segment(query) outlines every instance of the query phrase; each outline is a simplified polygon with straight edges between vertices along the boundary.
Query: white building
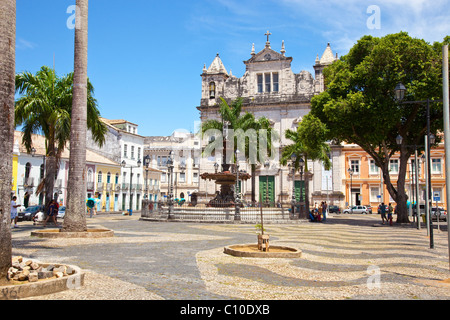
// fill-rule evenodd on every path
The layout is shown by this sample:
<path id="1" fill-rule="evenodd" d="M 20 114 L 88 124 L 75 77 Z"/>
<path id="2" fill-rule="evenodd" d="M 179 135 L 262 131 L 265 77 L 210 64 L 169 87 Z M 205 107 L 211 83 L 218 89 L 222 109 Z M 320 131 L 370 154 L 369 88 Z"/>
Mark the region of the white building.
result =
<path id="1" fill-rule="evenodd" d="M 291 65 L 293 58 L 286 56 L 285 44 L 283 40 L 280 53 L 272 49 L 268 34 L 265 47 L 257 54 L 253 44 L 250 58 L 244 62 L 246 70 L 241 79 L 228 73 L 218 53 L 209 67 L 204 66 L 202 76 L 201 104 L 197 108 L 200 112 L 201 123 L 210 119 L 221 120 L 219 112 L 219 96 L 230 102 L 239 97 L 243 98 L 243 110 L 254 114 L 255 118 L 266 117 L 271 121 L 273 129 L 279 133 L 280 137 L 277 148 L 279 152 L 270 162 L 270 166 L 265 168 L 264 164 L 257 165 L 256 196 L 256 201 L 267 199 L 272 202 L 286 202 L 291 200 L 294 186 L 298 195 L 303 183 L 299 173 L 293 179 L 289 168 L 280 166 L 279 162 L 282 148 L 293 142 L 285 138 L 284 133 L 287 129 L 295 130 L 302 118 L 309 113 L 311 98 L 324 90 L 323 69 L 337 59 L 328 44 L 321 58 L 317 57 L 313 66 L 315 71 L 315 78 L 307 71 L 293 72 Z M 339 173 L 334 170 L 325 173 L 321 164 L 310 162 L 311 181 L 309 185 L 310 199 L 314 194 L 315 199 L 328 200 L 332 202 L 342 196 L 342 185 L 338 178 Z M 214 172 L 214 163 L 221 163 L 221 154 L 214 157 L 202 157 L 200 162 L 201 172 Z M 215 189 L 214 182 L 200 181 L 200 193 L 204 192 L 206 197 L 213 197 Z M 243 193 L 246 201 L 250 201 L 251 189 L 251 182 L 247 181 L 243 187 Z M 334 168 L 339 167 L 340 156 L 338 147 L 332 154 Z M 240 168 L 250 173 L 252 168 L 244 161 L 240 161 Z M 209 142 L 204 139 L 202 148 Z"/>
<path id="2" fill-rule="evenodd" d="M 144 137 L 138 134 L 138 125 L 125 120 L 111 120 L 102 118 L 108 129 L 105 144 L 100 148 L 93 140 L 88 131 L 88 149 L 94 150 L 109 159 L 122 165 L 119 181 L 115 186 L 114 190 L 111 191 L 119 202 L 118 209 L 122 211 L 131 209 L 134 211 L 141 209 L 141 201 L 145 193 L 144 184 L 144 158 Z M 98 183 L 95 192 L 96 198 L 105 191 L 98 189 Z"/>
<path id="3" fill-rule="evenodd" d="M 167 160 L 171 151 L 174 152 L 172 156 L 174 163 L 174 167 L 172 181 L 173 185 L 174 199 L 180 199 L 184 198 L 187 201 L 191 201 L 196 198 L 199 190 L 200 174 L 200 161 L 201 153 L 200 144 L 200 139 L 193 134 L 186 132 L 176 131 L 170 136 L 154 136 L 145 138 L 145 155 L 149 155 L 151 159 L 151 167 L 162 171 L 160 188 L 161 190 L 161 197 L 160 199 L 164 201 L 169 193 L 169 177 L 168 173 Z"/>

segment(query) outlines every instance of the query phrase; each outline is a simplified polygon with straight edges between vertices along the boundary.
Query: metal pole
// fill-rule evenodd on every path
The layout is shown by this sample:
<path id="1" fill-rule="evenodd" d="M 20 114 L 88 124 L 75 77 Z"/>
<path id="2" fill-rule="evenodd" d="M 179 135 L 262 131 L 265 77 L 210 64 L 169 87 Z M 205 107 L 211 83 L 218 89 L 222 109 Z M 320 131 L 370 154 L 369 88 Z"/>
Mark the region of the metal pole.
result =
<path id="1" fill-rule="evenodd" d="M 415 147 L 415 169 L 416 191 L 416 206 L 417 224 L 417 229 L 421 230 L 420 229 L 420 213 L 419 194 L 419 187 L 418 170 L 418 166 L 417 147 Z"/>
<path id="2" fill-rule="evenodd" d="M 444 132 L 445 151 L 446 159 L 445 163 L 446 171 L 446 205 L 448 214 L 450 211 L 450 147 L 450 132 L 449 123 L 450 119 L 449 110 L 449 76 L 448 49 L 448 45 L 444 45 L 443 48 L 443 94 Z M 447 216 L 448 234 L 449 262 L 450 264 L 450 220 Z"/>
<path id="3" fill-rule="evenodd" d="M 430 210 L 429 201 L 429 178 L 428 171 L 429 161 L 428 154 L 429 156 L 428 141 L 428 135 L 426 135 L 425 138 L 425 150 L 426 160 L 424 163 L 424 174 L 426 182 L 426 188 L 425 207 L 426 213 L 427 231 L 427 235 L 430 236 L 430 213 L 429 208 Z M 431 241 L 430 244 L 431 246 Z"/>
<path id="4" fill-rule="evenodd" d="M 130 167 L 130 184 L 129 188 L 130 192 L 129 207 L 129 215 L 132 215 L 132 178 L 133 174 L 132 171 L 133 167 L 131 165 Z"/>
<path id="5" fill-rule="evenodd" d="M 427 224 L 429 224 L 430 248 L 430 249 L 434 249 L 434 242 L 433 225 L 430 212 L 431 212 L 432 202 L 431 203 L 432 198 L 431 169 L 431 154 L 430 131 L 430 101 L 431 100 L 427 99 L 427 133 L 425 146 L 427 151 L 427 174 L 426 172 L 427 180 L 426 203 L 427 213 L 426 211 L 427 220 Z"/>

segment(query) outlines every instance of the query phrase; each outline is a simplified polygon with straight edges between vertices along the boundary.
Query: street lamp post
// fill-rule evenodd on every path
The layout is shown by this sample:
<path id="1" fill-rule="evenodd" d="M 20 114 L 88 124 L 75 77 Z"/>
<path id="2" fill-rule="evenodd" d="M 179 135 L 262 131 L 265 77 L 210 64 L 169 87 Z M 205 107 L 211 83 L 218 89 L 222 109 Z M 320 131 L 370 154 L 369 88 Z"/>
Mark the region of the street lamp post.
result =
<path id="1" fill-rule="evenodd" d="M 422 147 L 423 146 L 413 145 L 405 145 L 405 147 L 414 147 L 414 171 L 413 173 L 415 177 L 415 181 L 416 197 L 416 205 L 417 225 L 417 229 L 420 229 L 420 215 L 419 194 L 419 175 L 418 170 L 419 160 L 417 151 L 418 147 Z M 396 139 L 397 145 L 401 146 L 403 142 L 403 137 L 399 134 Z M 432 231 L 432 226 L 430 223 L 430 233 L 431 235 Z M 432 247 L 433 249 L 434 245 L 431 241 L 430 243 L 431 249 Z M 432 135 L 432 140 L 434 143 L 434 135 Z M 434 238 L 430 235 L 430 241 Z M 426 215 L 428 220 L 428 212 Z M 429 176 L 427 179 L 429 183 Z"/>
<path id="2" fill-rule="evenodd" d="M 234 219 L 235 221 L 239 221 L 241 220 L 240 213 L 240 206 L 239 187 L 239 166 L 238 162 L 239 150 L 236 150 L 235 153 L 235 159 L 236 163 L 235 167 L 236 171 L 236 175 L 235 194 L 235 215 Z"/>
<path id="3" fill-rule="evenodd" d="M 426 103 L 427 134 L 425 135 L 427 136 L 425 149 L 428 151 L 426 156 L 427 160 L 427 181 L 428 191 L 426 195 L 427 212 L 426 214 L 427 220 L 429 217 L 430 233 L 430 248 L 434 248 L 434 241 L 432 233 L 433 233 L 432 228 L 433 229 L 430 213 L 431 209 L 431 205 L 430 203 L 432 190 L 431 177 L 431 157 L 430 155 L 431 151 L 431 147 L 435 142 L 435 137 L 430 132 L 430 103 L 442 102 L 445 100 L 432 100 L 428 99 L 420 101 L 403 101 L 406 93 L 406 87 L 400 82 L 395 89 L 395 96 L 397 101 L 402 104 L 412 104 L 419 103 L 423 104 Z M 420 229 L 420 221 L 418 224 Z"/>
<path id="4" fill-rule="evenodd" d="M 349 195 L 350 201 L 350 210 L 351 214 L 353 214 L 353 210 L 352 195 L 352 178 L 354 171 L 351 167 L 348 170 L 348 172 L 350 176 L 351 183 L 350 184 L 350 191 Z"/>
<path id="5" fill-rule="evenodd" d="M 150 162 L 150 156 L 148 155 L 144 157 L 144 164 L 146 172 L 145 185 L 145 199 L 148 199 L 148 170 Z"/>
<path id="6" fill-rule="evenodd" d="M 295 206 L 296 202 L 295 185 L 295 170 L 296 154 L 292 154 L 291 157 L 291 162 L 290 166 L 292 167 L 292 197 L 291 204 L 292 218 L 295 218 Z"/>
<path id="7" fill-rule="evenodd" d="M 173 151 L 171 151 L 168 158 L 167 163 L 168 171 L 169 187 L 169 191 L 168 198 L 169 196 L 168 203 L 168 219 L 172 219 L 173 217 L 173 205 L 174 207 L 173 198 L 173 181 L 172 181 L 174 165 L 173 164 Z"/>
<path id="8" fill-rule="evenodd" d="M 129 214 L 131 217 L 132 213 L 132 182 L 133 172 L 133 168 L 139 168 L 141 164 L 141 160 L 139 159 L 137 162 L 137 166 L 133 166 L 131 165 L 127 168 L 130 168 L 130 184 L 129 191 L 130 195 L 129 204 Z M 124 159 L 122 162 L 122 167 L 125 168 L 126 168 L 126 162 Z"/>
<path id="9" fill-rule="evenodd" d="M 300 174 L 300 209 L 299 218 L 304 217 L 304 207 L 303 190 L 304 183 L 303 178 L 304 168 L 305 162 L 303 158 L 300 158 L 299 162 Z"/>
<path id="10" fill-rule="evenodd" d="M 269 184 L 268 177 L 269 177 L 267 171 L 266 174 L 266 206 L 269 207 L 269 187 L 268 182 Z M 264 164 L 264 166 L 266 169 L 267 170 L 269 169 L 270 165 L 269 161 L 266 161 Z"/>

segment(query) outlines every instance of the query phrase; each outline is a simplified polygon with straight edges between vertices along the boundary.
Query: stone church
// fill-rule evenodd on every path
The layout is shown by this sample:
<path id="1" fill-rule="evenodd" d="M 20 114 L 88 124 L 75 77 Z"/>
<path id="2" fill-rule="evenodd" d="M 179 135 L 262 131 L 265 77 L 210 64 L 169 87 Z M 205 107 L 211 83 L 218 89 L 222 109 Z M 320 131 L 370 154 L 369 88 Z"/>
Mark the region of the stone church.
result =
<path id="1" fill-rule="evenodd" d="M 280 52 L 273 50 L 269 38 L 271 34 L 267 32 L 267 41 L 263 50 L 256 52 L 253 44 L 250 58 L 244 62 L 246 70 L 242 77 L 238 78 L 227 71 L 218 53 L 209 67 L 204 66 L 202 75 L 202 93 L 200 105 L 196 108 L 200 111 L 201 122 L 211 119 L 221 120 L 218 104 L 221 96 L 229 102 L 240 96 L 243 100 L 243 110 L 254 114 L 255 118 L 265 117 L 269 119 L 273 127 L 279 134 L 278 149 L 280 155 L 266 164 L 258 164 L 256 171 L 256 194 L 257 200 L 276 202 L 287 202 L 291 201 L 295 185 L 295 191 L 298 196 L 301 189 L 304 193 L 303 179 L 298 172 L 293 179 L 291 169 L 287 166 L 283 167 L 279 163 L 282 147 L 293 142 L 285 138 L 284 133 L 287 129 L 295 130 L 298 124 L 309 111 L 311 98 L 324 90 L 323 69 L 338 59 L 333 53 L 329 43 L 320 59 L 318 54 L 313 66 L 315 71 L 314 77 L 309 71 L 294 72 L 291 67 L 293 58 L 286 55 L 285 45 L 283 40 Z M 332 151 L 331 157 L 334 170 L 325 171 L 320 163 L 309 162 L 309 169 L 312 173 L 309 186 L 310 196 L 315 201 L 329 200 L 330 203 L 342 200 L 342 178 L 337 171 L 339 167 L 339 152 Z M 221 156 L 201 158 L 201 172 L 214 172 L 214 164 L 221 164 Z M 210 198 L 216 189 L 213 181 L 204 181 L 199 181 L 199 194 Z M 251 201 L 251 180 L 242 182 L 241 191 L 245 201 Z M 239 161 L 239 169 L 251 172 L 250 166 L 244 161 Z M 209 143 L 203 139 L 203 148 Z"/>

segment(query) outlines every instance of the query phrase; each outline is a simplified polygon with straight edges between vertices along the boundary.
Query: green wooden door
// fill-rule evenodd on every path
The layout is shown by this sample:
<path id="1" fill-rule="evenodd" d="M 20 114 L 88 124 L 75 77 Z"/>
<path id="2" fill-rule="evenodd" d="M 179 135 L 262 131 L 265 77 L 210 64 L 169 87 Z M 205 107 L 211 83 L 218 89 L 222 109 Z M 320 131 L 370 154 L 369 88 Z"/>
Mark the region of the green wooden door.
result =
<path id="1" fill-rule="evenodd" d="M 302 192 L 302 199 L 304 203 L 305 201 L 305 181 L 295 181 L 295 194 L 296 202 L 300 202 L 300 192 Z"/>
<path id="2" fill-rule="evenodd" d="M 267 198 L 270 203 L 274 203 L 275 201 L 275 177 L 273 176 L 259 176 L 259 186 L 260 200 L 262 203 L 266 203 Z"/>

